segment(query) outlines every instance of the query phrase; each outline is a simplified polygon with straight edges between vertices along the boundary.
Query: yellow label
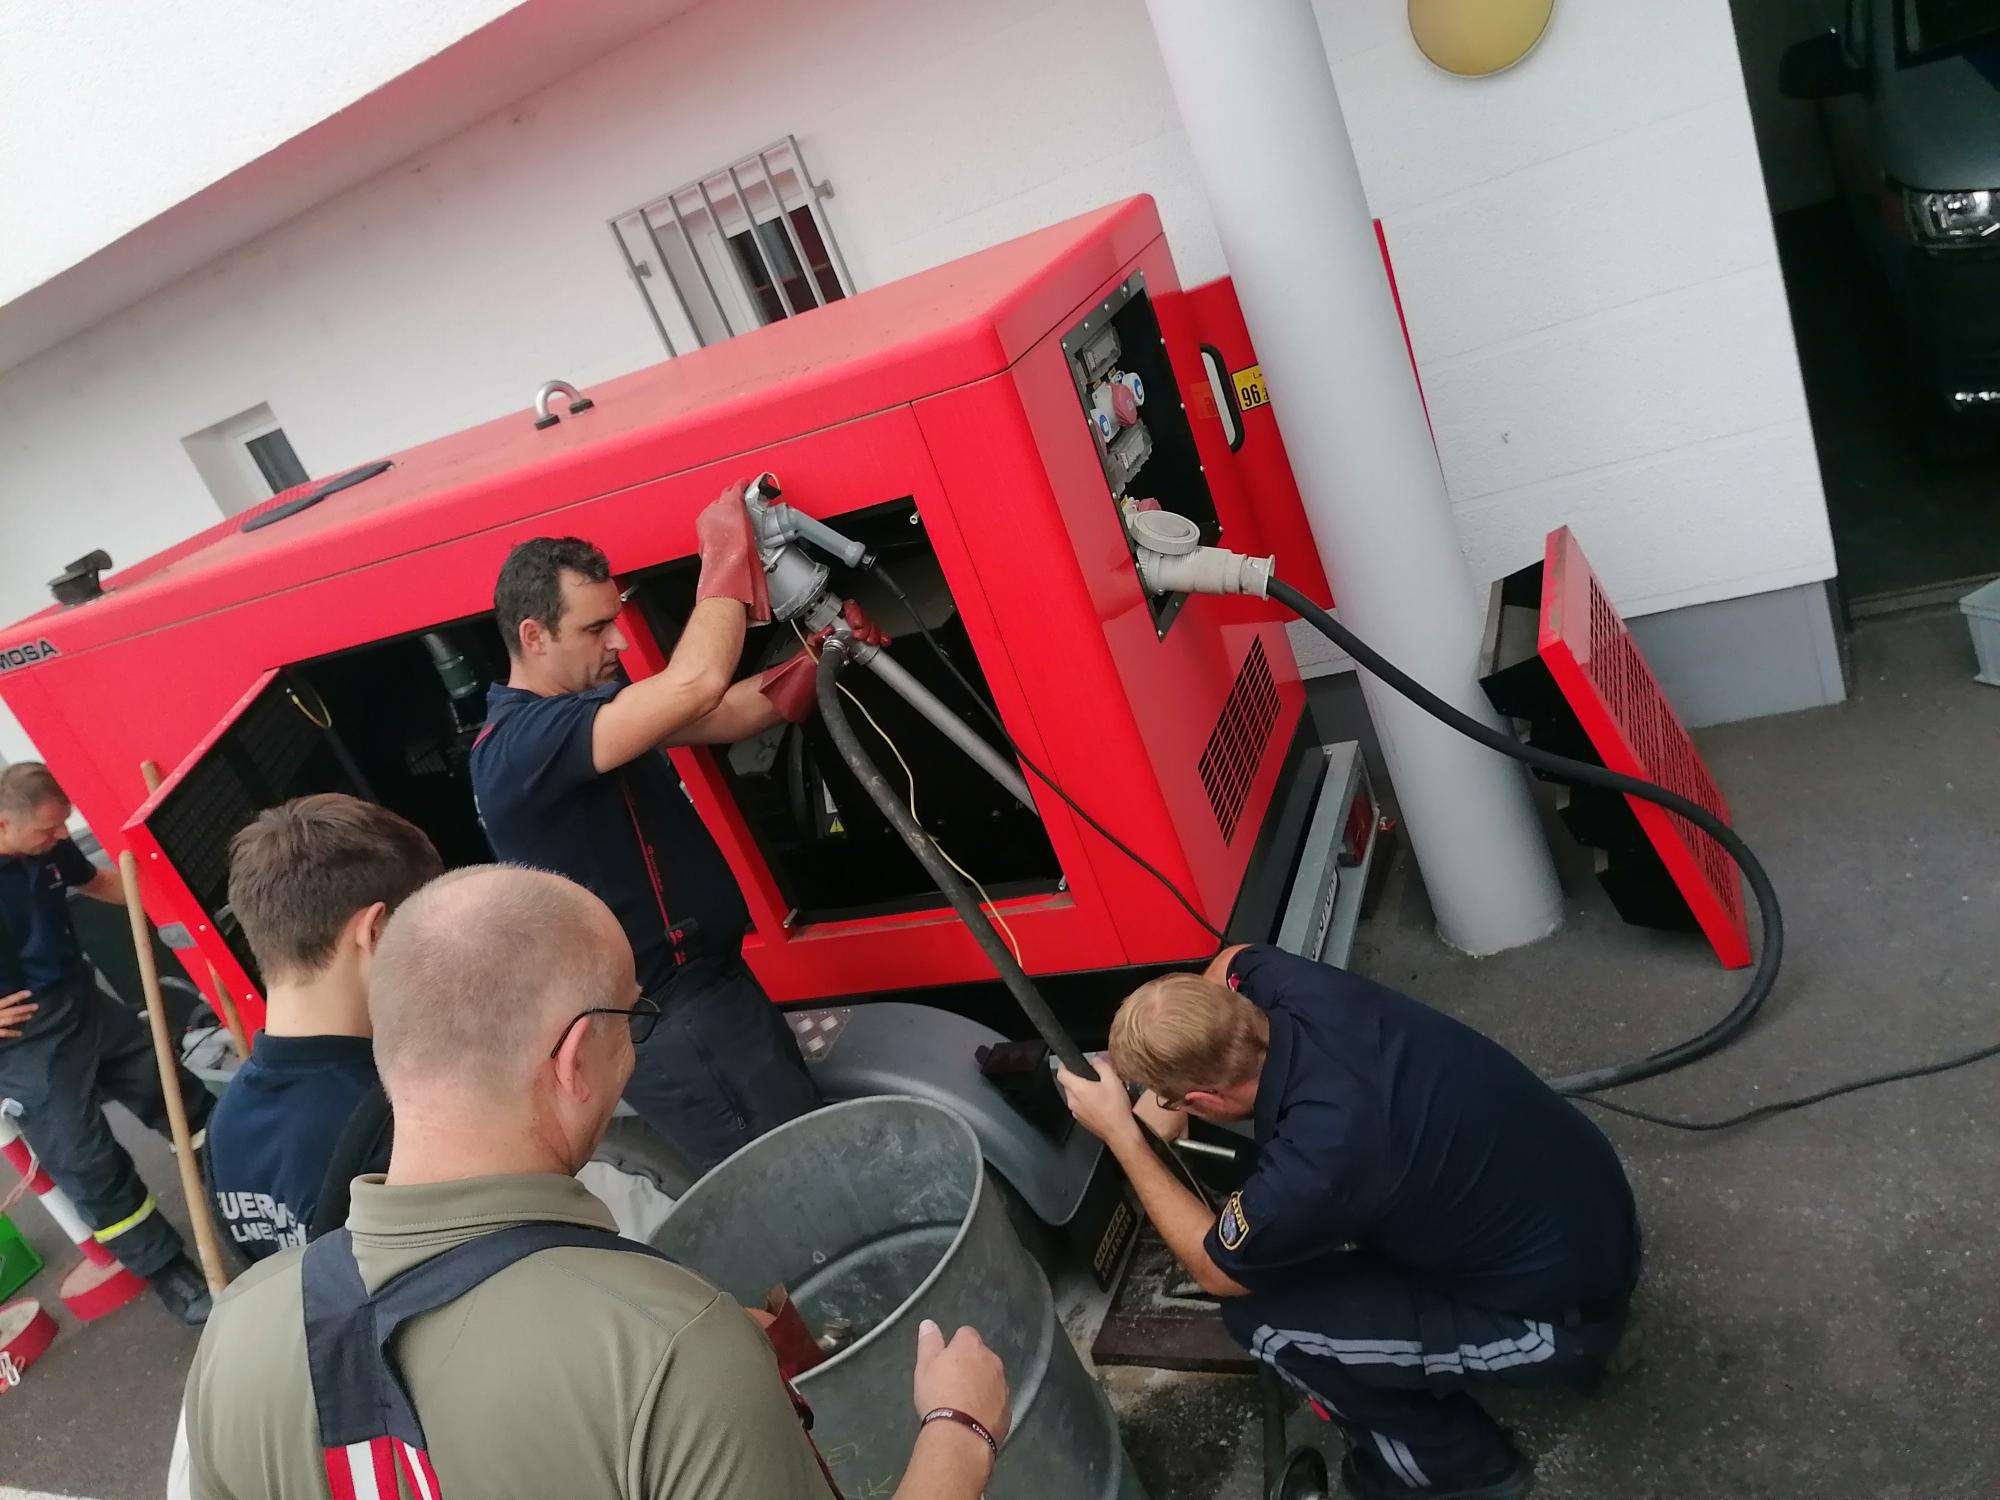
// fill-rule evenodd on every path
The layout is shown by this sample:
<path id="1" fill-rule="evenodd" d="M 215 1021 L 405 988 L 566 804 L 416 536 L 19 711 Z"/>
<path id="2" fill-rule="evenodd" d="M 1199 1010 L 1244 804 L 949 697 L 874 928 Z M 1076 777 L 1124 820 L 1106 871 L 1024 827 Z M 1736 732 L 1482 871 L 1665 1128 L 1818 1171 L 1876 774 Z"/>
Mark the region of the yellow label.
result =
<path id="1" fill-rule="evenodd" d="M 1268 404 L 1269 399 L 1260 363 L 1232 373 L 1239 406 L 1245 411 Z"/>

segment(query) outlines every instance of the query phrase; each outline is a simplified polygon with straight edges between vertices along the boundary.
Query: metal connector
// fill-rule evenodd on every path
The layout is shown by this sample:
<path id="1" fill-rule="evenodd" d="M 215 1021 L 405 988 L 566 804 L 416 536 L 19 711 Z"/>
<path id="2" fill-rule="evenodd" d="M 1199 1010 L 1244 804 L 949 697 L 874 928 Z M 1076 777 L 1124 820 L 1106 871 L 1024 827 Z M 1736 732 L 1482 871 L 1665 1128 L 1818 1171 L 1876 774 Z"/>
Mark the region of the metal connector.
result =
<path id="1" fill-rule="evenodd" d="M 1127 526 L 1142 583 L 1149 593 L 1160 595 L 1175 593 L 1240 594 L 1265 597 L 1276 564 L 1273 557 L 1255 558 L 1224 549 L 1199 545 L 1200 529 L 1190 518 L 1162 510 L 1127 511 Z"/>

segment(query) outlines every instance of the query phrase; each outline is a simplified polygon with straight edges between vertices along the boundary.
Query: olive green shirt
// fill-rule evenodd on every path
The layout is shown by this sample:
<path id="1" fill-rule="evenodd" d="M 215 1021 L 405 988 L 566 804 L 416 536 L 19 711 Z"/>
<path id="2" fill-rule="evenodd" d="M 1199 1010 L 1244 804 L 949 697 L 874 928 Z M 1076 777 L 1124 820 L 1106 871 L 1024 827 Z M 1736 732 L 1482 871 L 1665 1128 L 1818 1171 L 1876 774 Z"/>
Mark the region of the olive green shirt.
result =
<path id="1" fill-rule="evenodd" d="M 661 1500 L 830 1500 L 830 1492 L 761 1332 L 730 1297 L 678 1266 L 626 1251 L 564 1247 L 523 1258 L 456 1301 L 405 1324 L 391 1349 L 424 1428 L 428 1451 L 444 1495 L 489 1500 L 606 1497 Z M 217 1299 L 187 1380 L 185 1415 L 193 1500 L 325 1500 L 328 1491 L 306 1364 L 299 1248 L 256 1265 Z M 574 1178 L 526 1174 L 392 1188 L 378 1176 L 356 1180 L 349 1223 L 357 1263 L 369 1290 L 455 1245 L 515 1223 L 545 1221 L 614 1228 L 610 1212 Z"/>

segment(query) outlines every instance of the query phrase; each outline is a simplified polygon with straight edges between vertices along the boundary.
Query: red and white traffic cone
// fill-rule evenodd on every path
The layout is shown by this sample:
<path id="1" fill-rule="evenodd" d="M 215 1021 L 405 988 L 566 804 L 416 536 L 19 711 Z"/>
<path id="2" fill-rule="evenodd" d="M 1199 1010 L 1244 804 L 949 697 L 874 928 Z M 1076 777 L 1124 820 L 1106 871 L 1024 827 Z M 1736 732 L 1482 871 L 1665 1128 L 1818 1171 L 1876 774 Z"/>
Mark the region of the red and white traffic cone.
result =
<path id="1" fill-rule="evenodd" d="M 28 1367 L 46 1351 L 57 1335 L 58 1326 L 33 1298 L 20 1298 L 0 1305 L 0 1394 L 4 1394 L 17 1386 Z"/>
<path id="2" fill-rule="evenodd" d="M 84 1259 L 63 1278 L 58 1294 L 72 1313 L 84 1322 L 99 1318 L 128 1304 L 146 1291 L 149 1283 L 122 1265 L 98 1240 L 71 1203 L 34 1158 L 12 1117 L 0 1108 L 0 1153 L 27 1182 L 46 1210 L 77 1245 Z"/>

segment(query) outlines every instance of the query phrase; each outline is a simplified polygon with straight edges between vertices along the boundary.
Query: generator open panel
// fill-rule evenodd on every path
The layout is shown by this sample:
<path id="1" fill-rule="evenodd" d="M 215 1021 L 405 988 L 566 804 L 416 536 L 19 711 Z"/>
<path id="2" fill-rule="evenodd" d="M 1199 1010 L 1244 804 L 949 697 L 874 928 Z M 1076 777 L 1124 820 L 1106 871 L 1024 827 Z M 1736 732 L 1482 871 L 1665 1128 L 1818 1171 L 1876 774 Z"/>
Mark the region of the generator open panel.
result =
<path id="1" fill-rule="evenodd" d="M 333 740 L 369 787 L 369 797 L 416 824 L 430 837 L 447 869 L 487 862 L 494 858 L 476 813 L 469 766 L 471 747 L 484 721 L 486 687 L 507 677 L 507 657 L 491 615 L 480 615 L 381 640 L 290 666 L 285 677 L 307 694 Z"/>
<path id="2" fill-rule="evenodd" d="M 232 838 L 262 810 L 294 797 L 319 792 L 341 792 L 373 799 L 373 790 L 338 738 L 329 732 L 324 713 L 309 689 L 284 670 L 266 673 L 216 730 L 162 786 L 149 822 L 150 837 L 168 869 L 162 873 L 155 858 L 147 878 L 176 875 L 245 974 L 262 987 L 254 959 L 228 901 L 229 854 Z"/>
<path id="3" fill-rule="evenodd" d="M 936 909 L 945 897 L 863 791 L 816 715 L 800 726 L 781 725 L 717 755 L 723 779 L 796 922 L 801 925 Z M 887 778 L 907 798 L 913 790 L 920 816 L 938 843 L 997 900 L 1056 892 L 1064 874 L 1042 823 L 864 669 L 844 673 L 843 687 L 866 713 L 853 716 Z M 995 703 L 913 500 L 906 497 L 828 519 L 845 535 L 867 547 L 879 566 L 923 615 L 923 623 L 980 697 L 972 702 L 925 642 L 900 600 L 868 573 L 832 564 L 831 589 L 857 601 L 893 639 L 893 659 L 1005 754 L 984 713 Z M 685 559 L 640 572 L 629 580 L 631 597 L 662 652 L 670 653 L 693 606 L 698 563 Z M 739 680 L 778 664 L 801 650 L 801 636 L 791 625 L 776 622 L 750 629 L 739 668 Z"/>
<path id="4" fill-rule="evenodd" d="M 1196 522 L 1202 545 L 1214 545 L 1222 532 L 1179 387 L 1141 269 L 1133 273 L 1103 302 L 1064 336 L 1062 345 L 1114 504 L 1122 514 L 1126 506 L 1149 502 Z M 1146 594 L 1157 635 L 1164 636 L 1187 598 L 1179 594 L 1159 596 Z M 1136 550 L 1131 554 L 1136 577 Z"/>

